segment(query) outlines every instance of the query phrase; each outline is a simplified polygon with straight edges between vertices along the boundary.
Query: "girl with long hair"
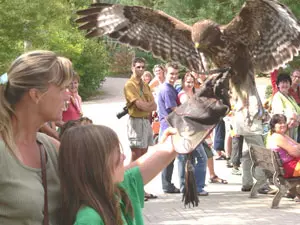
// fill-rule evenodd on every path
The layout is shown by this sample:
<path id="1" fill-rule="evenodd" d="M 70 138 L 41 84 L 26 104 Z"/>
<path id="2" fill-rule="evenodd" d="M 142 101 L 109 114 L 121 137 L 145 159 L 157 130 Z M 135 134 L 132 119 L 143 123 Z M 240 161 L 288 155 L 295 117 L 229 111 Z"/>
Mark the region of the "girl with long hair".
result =
<path id="1" fill-rule="evenodd" d="M 143 225 L 143 218 L 141 209 L 144 204 L 144 184 L 146 184 L 152 179 L 167 165 L 177 156 L 171 141 L 154 146 L 154 151 L 149 151 L 132 163 L 128 168 L 123 166 L 125 156 L 122 151 L 119 140 L 115 132 L 111 129 L 107 127 L 98 125 L 87 125 L 85 126 L 79 126 L 68 129 L 63 135 L 61 140 L 59 160 L 59 170 L 61 183 L 62 201 L 62 205 L 61 224 L 68 225 L 121 225 L 125 224 L 132 225 L 136 224 Z M 169 128 L 163 137 L 164 141 L 173 131 Z"/>

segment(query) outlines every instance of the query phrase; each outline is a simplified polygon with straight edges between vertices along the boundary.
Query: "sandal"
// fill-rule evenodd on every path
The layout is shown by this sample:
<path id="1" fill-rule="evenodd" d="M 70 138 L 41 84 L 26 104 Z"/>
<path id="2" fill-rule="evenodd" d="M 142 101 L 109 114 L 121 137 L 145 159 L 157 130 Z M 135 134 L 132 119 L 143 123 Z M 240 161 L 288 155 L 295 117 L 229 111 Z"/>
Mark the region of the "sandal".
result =
<path id="1" fill-rule="evenodd" d="M 214 159 L 216 160 L 226 160 L 227 159 L 225 155 L 221 155 L 218 157 Z"/>
<path id="2" fill-rule="evenodd" d="M 149 193 L 145 193 L 144 197 L 148 199 L 156 199 L 157 197 L 157 196 Z"/>
<path id="3" fill-rule="evenodd" d="M 223 184 L 227 184 L 229 183 L 225 180 L 220 178 L 216 175 L 215 176 L 210 178 L 209 181 L 211 183 L 218 183 Z"/>

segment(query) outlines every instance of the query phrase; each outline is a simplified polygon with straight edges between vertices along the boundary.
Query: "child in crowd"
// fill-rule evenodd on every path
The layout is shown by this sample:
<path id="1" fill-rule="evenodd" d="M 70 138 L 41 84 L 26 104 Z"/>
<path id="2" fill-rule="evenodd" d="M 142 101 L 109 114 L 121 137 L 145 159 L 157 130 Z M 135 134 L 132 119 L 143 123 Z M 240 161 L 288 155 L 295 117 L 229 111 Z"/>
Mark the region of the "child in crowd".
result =
<path id="1" fill-rule="evenodd" d="M 143 83 L 144 82 L 147 84 L 151 83 L 150 82 L 153 78 L 152 74 L 150 73 L 152 72 L 146 71 L 145 71 L 142 76 Z"/>
<path id="2" fill-rule="evenodd" d="M 82 100 L 78 93 L 78 89 L 80 80 L 80 76 L 75 72 L 74 73 L 73 79 L 72 81 L 68 88 L 69 93 L 70 97 L 70 100 L 66 102 L 65 109 L 65 110 L 63 113 L 63 121 L 66 122 L 70 120 L 75 120 L 79 119 L 82 115 L 82 110 L 81 106 L 82 104 Z"/>
<path id="3" fill-rule="evenodd" d="M 76 120 L 69 120 L 68 122 L 64 123 L 64 124 L 61 128 L 59 135 L 59 138 L 60 140 L 64 132 L 72 127 L 82 125 L 86 125 L 93 124 L 93 121 L 87 117 L 81 117 L 80 119 Z"/>

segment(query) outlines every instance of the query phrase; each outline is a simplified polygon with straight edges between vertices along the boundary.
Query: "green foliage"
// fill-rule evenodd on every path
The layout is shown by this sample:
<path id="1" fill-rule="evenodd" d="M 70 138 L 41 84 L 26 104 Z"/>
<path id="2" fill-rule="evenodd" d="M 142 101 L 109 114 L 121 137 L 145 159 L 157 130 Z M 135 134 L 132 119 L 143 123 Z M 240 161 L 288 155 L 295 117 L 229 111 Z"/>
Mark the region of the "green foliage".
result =
<path id="1" fill-rule="evenodd" d="M 102 41 L 92 40 L 87 40 L 82 33 L 78 31 L 77 25 L 74 21 L 76 17 L 76 10 L 86 7 L 91 3 L 84 0 L 70 0 L 66 1 L 56 0 L 47 1 L 33 0 L 0 0 L 1 4 L 0 11 L 0 74 L 6 71 L 12 60 L 25 51 L 37 49 L 45 49 L 53 51 L 72 60 L 74 67 L 79 73 L 81 77 L 80 93 L 85 99 L 90 94 L 97 90 L 101 81 L 107 73 L 109 59 L 106 48 Z M 30 44 L 25 48 L 24 43 Z"/>
<path id="2" fill-rule="evenodd" d="M 266 85 L 265 94 L 265 99 L 269 99 L 270 96 L 271 98 L 272 94 L 272 85 L 268 85 L 267 87 Z"/>
<path id="3" fill-rule="evenodd" d="M 84 99 L 91 95 L 94 91 L 98 89 L 100 85 L 100 81 L 104 79 L 107 74 L 109 63 L 108 56 L 104 45 L 92 40 L 88 40 L 79 58 L 74 60 L 74 64 L 76 71 L 78 71 L 81 76 L 81 80 L 80 93 L 83 99 Z"/>
<path id="4" fill-rule="evenodd" d="M 146 65 L 146 70 L 150 71 L 153 75 L 153 67 L 157 64 L 164 64 L 166 63 L 161 60 L 153 57 L 151 53 L 142 51 L 141 50 L 137 50 L 136 53 L 136 57 L 143 57 L 146 61 L 147 62 Z"/>

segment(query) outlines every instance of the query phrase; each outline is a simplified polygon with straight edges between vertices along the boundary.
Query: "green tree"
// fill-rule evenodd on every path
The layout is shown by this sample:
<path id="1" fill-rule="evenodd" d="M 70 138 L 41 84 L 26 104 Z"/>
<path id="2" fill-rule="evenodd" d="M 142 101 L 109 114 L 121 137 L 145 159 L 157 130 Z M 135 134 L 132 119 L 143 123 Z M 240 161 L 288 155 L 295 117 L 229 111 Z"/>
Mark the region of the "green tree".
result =
<path id="1" fill-rule="evenodd" d="M 106 76 L 107 72 L 109 58 L 107 52 L 107 50 L 103 42 L 98 40 L 87 40 L 82 32 L 78 31 L 78 26 L 74 21 L 76 17 L 76 10 L 87 7 L 90 4 L 83 0 L 70 0 L 66 1 L 56 0 L 47 1 L 33 0 L 0 0 L 0 74 L 6 70 L 12 60 L 25 51 L 36 49 L 45 49 L 54 51 L 61 55 L 68 57 L 72 60 L 74 67 L 78 71 L 82 78 L 82 83 L 80 90 L 84 93 L 84 97 L 96 90 L 99 86 L 100 81 Z"/>

